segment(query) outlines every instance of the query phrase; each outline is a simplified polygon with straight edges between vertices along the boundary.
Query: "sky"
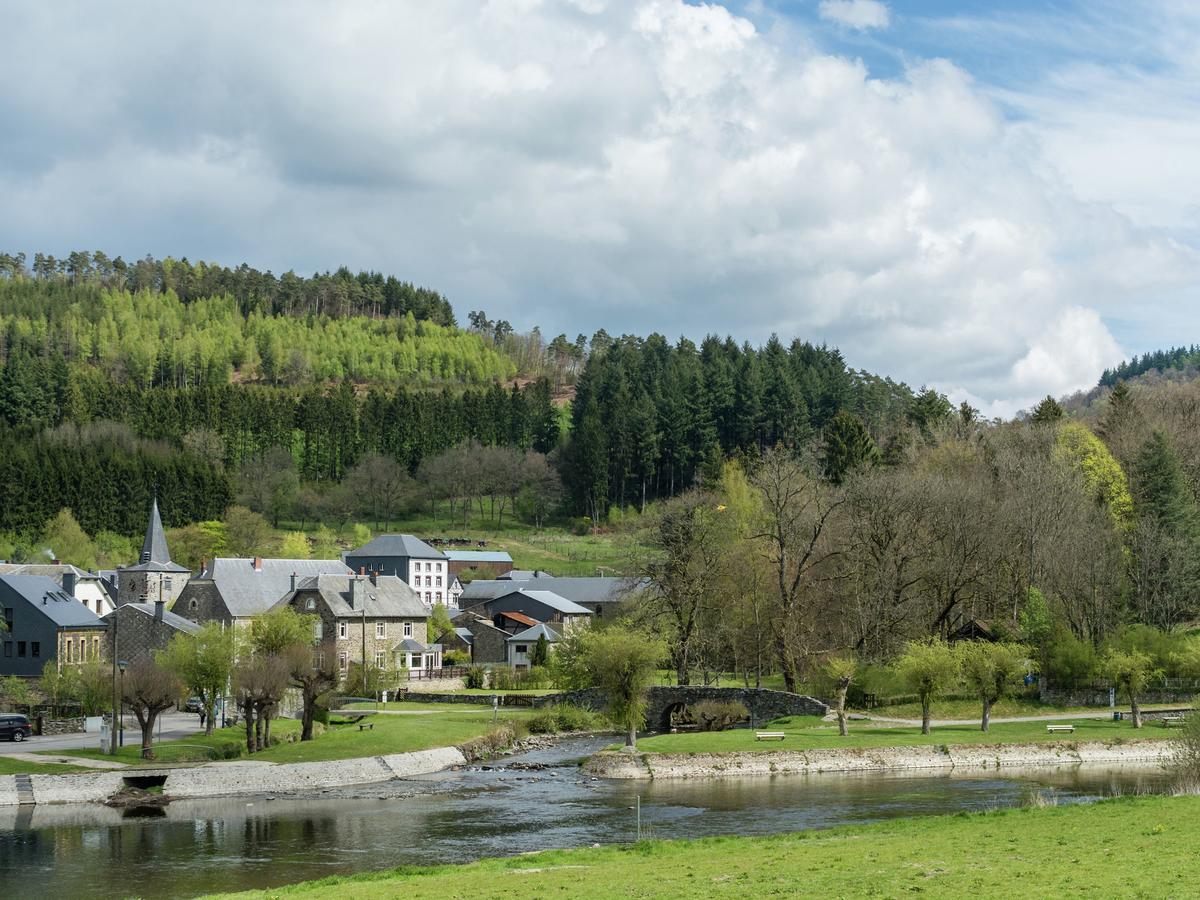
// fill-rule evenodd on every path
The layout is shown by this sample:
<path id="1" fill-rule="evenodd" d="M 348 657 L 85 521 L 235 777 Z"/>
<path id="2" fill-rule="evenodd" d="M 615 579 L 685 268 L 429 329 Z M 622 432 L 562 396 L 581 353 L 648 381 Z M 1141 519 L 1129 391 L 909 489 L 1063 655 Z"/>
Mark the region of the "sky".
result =
<path id="1" fill-rule="evenodd" d="M 773 333 L 839 346 L 849 365 L 940 390 L 998 416 L 1094 384 L 1102 369 L 1135 352 L 1200 340 L 1196 287 L 1200 261 L 1200 5 L 1183 1 L 993 2 L 922 0 L 551 0 L 159 3 L 7 0 L 0 97 L 0 249 L 27 253 L 95 249 L 131 258 L 152 254 L 309 273 L 347 266 L 393 274 L 444 292 L 463 322 L 474 308 L 545 334 L 727 335 L 759 344 Z"/>

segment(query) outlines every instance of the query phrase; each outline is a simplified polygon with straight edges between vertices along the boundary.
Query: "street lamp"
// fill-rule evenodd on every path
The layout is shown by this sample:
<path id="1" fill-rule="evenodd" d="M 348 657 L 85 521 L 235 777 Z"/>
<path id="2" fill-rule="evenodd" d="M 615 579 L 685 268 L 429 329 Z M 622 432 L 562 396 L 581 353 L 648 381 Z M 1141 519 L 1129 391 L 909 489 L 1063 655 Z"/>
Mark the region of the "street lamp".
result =
<path id="1" fill-rule="evenodd" d="M 118 660 L 117 664 L 120 672 L 120 720 L 119 729 L 119 746 L 123 748 L 124 744 L 124 729 L 123 725 L 124 709 L 124 702 L 123 679 L 126 668 L 128 664 L 126 660 Z"/>

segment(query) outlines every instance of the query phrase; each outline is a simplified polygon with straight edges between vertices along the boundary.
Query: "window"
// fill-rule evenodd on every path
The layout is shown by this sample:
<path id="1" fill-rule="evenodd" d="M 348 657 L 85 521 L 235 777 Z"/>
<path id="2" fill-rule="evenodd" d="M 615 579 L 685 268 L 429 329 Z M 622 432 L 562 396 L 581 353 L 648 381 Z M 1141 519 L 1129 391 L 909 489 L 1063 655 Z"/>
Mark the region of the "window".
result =
<path id="1" fill-rule="evenodd" d="M 377 622 L 375 626 L 375 634 L 376 638 L 386 638 L 386 622 Z"/>
<path id="2" fill-rule="evenodd" d="M 23 658 L 26 656 L 26 641 L 17 641 L 17 653 L 18 657 Z"/>
<path id="3" fill-rule="evenodd" d="M 377 651 L 375 655 L 375 666 L 381 669 L 385 667 L 385 655 L 383 651 Z"/>
<path id="4" fill-rule="evenodd" d="M 92 658 L 96 660 L 100 659 L 99 642 L 99 637 L 93 637 L 92 642 Z"/>
<path id="5" fill-rule="evenodd" d="M 31 643 L 31 656 L 35 658 L 40 658 L 40 642 L 35 641 Z"/>
<path id="6" fill-rule="evenodd" d="M 314 641 L 320 641 L 323 639 L 323 622 L 318 619 L 314 624 Z"/>
<path id="7" fill-rule="evenodd" d="M 321 670 L 324 666 L 324 653 L 318 652 L 313 654 L 312 659 L 312 668 L 315 670 Z"/>
<path id="8" fill-rule="evenodd" d="M 427 587 L 431 587 L 432 585 L 432 579 L 428 574 L 425 578 L 425 586 Z"/>
<path id="9" fill-rule="evenodd" d="M 338 637 L 342 639 L 347 638 L 348 634 L 348 626 L 346 622 L 343 621 L 338 623 Z"/>
<path id="10" fill-rule="evenodd" d="M 307 611 L 316 611 L 316 603 L 315 598 L 310 597 L 307 601 L 305 607 Z"/>
<path id="11" fill-rule="evenodd" d="M 426 591 L 424 596 L 426 605 L 430 605 L 432 602 L 432 594 L 430 591 Z"/>
<path id="12" fill-rule="evenodd" d="M 165 577 L 162 582 L 162 587 L 165 592 L 170 592 L 172 587 L 172 579 L 169 577 Z"/>
<path id="13" fill-rule="evenodd" d="M 521 654 L 527 653 L 528 649 L 528 645 L 523 644 L 519 644 L 515 646 L 516 653 Z"/>
<path id="14" fill-rule="evenodd" d="M 411 637 L 413 633 L 413 624 L 410 622 L 403 622 L 403 633 L 404 637 Z"/>
<path id="15" fill-rule="evenodd" d="M 443 592 L 439 591 L 435 593 L 435 598 L 439 603 L 442 599 L 442 593 Z"/>
<path id="16" fill-rule="evenodd" d="M 198 609 L 198 601 L 194 598 L 189 601 L 189 609 L 194 611 Z"/>
<path id="17" fill-rule="evenodd" d="M 4 656 L 7 658 L 11 658 L 13 654 L 13 642 L 9 641 L 4 643 Z"/>
<path id="18" fill-rule="evenodd" d="M 339 653 L 339 668 L 342 673 L 346 672 L 348 668 L 348 654 L 344 651 Z"/>
<path id="19" fill-rule="evenodd" d="M 422 654 L 416 653 L 412 653 L 410 660 L 410 668 L 414 669 L 418 669 L 422 668 L 423 664 Z"/>
<path id="20" fill-rule="evenodd" d="M 436 579 L 435 586 L 439 588 L 443 586 L 442 582 L 443 580 L 441 576 L 437 576 Z"/>
<path id="21" fill-rule="evenodd" d="M 65 644 L 65 661 L 69 663 L 73 661 L 74 644 L 73 640 L 68 639 Z M 24 655 L 23 650 L 20 655 Z M 19 645 L 23 647 L 23 644 Z"/>
<path id="22" fill-rule="evenodd" d="M 9 633 L 13 633 L 14 616 L 14 612 L 12 608 L 6 608 L 4 611 L 5 630 Z"/>

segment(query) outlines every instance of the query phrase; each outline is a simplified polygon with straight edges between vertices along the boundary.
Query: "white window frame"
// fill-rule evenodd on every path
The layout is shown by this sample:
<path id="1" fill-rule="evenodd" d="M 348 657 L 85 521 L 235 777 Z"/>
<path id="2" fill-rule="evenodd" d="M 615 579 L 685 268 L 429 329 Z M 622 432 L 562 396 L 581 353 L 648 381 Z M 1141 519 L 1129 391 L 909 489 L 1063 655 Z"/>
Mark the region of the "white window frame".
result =
<path id="1" fill-rule="evenodd" d="M 386 622 L 380 621 L 375 623 L 375 637 L 381 639 L 386 637 Z"/>
<path id="2" fill-rule="evenodd" d="M 338 635 L 339 639 L 346 639 L 348 636 L 348 624 L 344 621 L 338 621 Z"/>
<path id="3" fill-rule="evenodd" d="M 413 631 L 413 626 L 412 622 L 407 622 L 407 621 L 403 623 L 403 637 L 412 637 Z"/>

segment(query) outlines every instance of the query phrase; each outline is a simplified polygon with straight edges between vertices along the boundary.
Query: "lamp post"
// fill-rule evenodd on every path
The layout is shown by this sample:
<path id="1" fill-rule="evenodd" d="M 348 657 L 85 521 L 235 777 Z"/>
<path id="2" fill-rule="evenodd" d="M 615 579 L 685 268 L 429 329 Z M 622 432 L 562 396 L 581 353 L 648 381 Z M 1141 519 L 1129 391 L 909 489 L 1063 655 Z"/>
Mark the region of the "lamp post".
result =
<path id="1" fill-rule="evenodd" d="M 118 689 L 117 678 L 119 605 L 112 613 L 112 687 L 112 728 L 109 737 L 109 749 L 111 755 L 115 755 L 118 750 L 117 740 L 118 716 Z"/>
<path id="2" fill-rule="evenodd" d="M 123 709 L 124 703 L 123 680 L 124 673 L 128 663 L 124 660 L 119 660 L 117 663 L 120 673 L 120 715 L 119 746 L 123 748 L 124 744 Z"/>

